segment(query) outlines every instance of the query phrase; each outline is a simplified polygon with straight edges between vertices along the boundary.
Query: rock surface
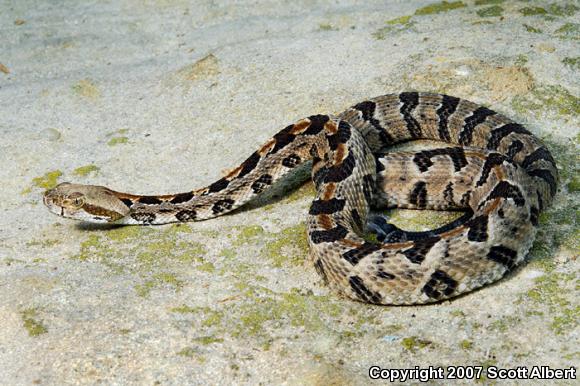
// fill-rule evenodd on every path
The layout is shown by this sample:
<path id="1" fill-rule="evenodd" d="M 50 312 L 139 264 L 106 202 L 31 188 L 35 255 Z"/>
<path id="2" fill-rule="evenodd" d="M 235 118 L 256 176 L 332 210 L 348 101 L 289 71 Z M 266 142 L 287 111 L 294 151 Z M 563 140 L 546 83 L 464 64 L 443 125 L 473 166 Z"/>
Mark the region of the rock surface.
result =
<path id="1" fill-rule="evenodd" d="M 96 2 L 23 0 L 2 5 L 0 51 L 0 200 L 0 375 L 4 384 L 282 384 L 367 384 L 369 367 L 402 368 L 463 365 L 508 367 L 540 365 L 564 368 L 579 364 L 578 335 L 579 173 L 580 81 L 580 6 L 574 1 L 508 1 L 504 0 L 335 2 L 135 0 Z M 203 186 L 244 159 L 267 138 L 294 120 L 315 113 L 337 112 L 368 97 L 411 89 L 444 92 L 476 101 L 511 116 L 545 139 L 561 169 L 561 190 L 552 208 L 542 215 L 540 231 L 528 263 L 502 282 L 450 302 L 420 307 L 375 307 L 346 300 L 329 291 L 306 262 L 305 217 L 313 192 L 310 182 L 292 191 L 283 187 L 259 204 L 215 220 L 178 226 L 105 228 L 80 224 L 50 215 L 40 200 L 44 190 L 64 181 L 99 184 L 137 193 L 171 193 Z M 430 222 L 402 211 L 393 215 L 411 227 L 431 226 Z"/>

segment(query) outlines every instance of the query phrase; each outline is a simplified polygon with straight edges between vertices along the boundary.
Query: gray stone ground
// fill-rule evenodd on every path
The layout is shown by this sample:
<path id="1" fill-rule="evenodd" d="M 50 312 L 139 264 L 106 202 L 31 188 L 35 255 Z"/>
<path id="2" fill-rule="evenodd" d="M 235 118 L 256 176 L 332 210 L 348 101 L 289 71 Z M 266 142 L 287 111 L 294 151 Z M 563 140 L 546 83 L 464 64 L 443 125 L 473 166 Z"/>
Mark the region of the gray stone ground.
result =
<path id="1" fill-rule="evenodd" d="M 0 2 L 0 181 L 0 384 L 281 384 L 366 384 L 370 365 L 392 368 L 463 365 L 508 367 L 540 365 L 564 368 L 579 364 L 578 325 L 579 180 L 580 4 L 575 1 L 504 1 L 500 0 L 355 2 L 313 1 L 240 1 L 232 2 L 168 0 L 90 2 L 25 0 Z M 378 307 L 351 302 L 328 291 L 308 264 L 304 220 L 313 192 L 310 182 L 294 190 L 282 188 L 258 205 L 215 220 L 180 226 L 105 228 L 87 226 L 50 215 L 40 202 L 43 191 L 61 181 L 102 184 L 124 191 L 144 193 L 180 192 L 207 184 L 242 160 L 271 135 L 292 121 L 314 113 L 336 112 L 367 97 L 410 89 L 445 92 L 477 101 L 516 118 L 545 140 L 561 166 L 562 182 L 556 204 L 541 217 L 540 233 L 528 263 L 502 282 L 450 302 L 419 307 Z M 393 216 L 411 228 L 429 226 L 446 216 L 431 216 L 427 222 L 405 211 Z"/>

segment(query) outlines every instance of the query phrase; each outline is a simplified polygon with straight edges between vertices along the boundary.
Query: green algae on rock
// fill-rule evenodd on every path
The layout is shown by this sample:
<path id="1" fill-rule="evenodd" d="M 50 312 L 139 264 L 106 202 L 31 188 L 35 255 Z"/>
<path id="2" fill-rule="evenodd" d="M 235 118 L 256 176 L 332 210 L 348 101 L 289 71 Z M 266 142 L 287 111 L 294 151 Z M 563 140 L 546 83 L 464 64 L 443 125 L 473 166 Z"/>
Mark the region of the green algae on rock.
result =
<path id="1" fill-rule="evenodd" d="M 552 320 L 550 327 L 553 332 L 558 335 L 573 331 L 578 326 L 580 319 L 580 306 L 573 304 L 564 295 L 569 291 L 573 291 L 575 286 L 577 286 L 577 277 L 575 273 L 552 272 L 535 279 L 535 287 L 526 292 L 522 300 L 530 300 L 535 303 L 538 307 L 547 307 Z"/>
<path id="2" fill-rule="evenodd" d="M 97 99 L 100 95 L 100 91 L 96 84 L 90 79 L 82 79 L 71 86 L 72 91 L 76 94 L 88 99 Z"/>
<path id="3" fill-rule="evenodd" d="M 110 269 L 113 274 L 129 273 L 137 276 L 143 281 L 134 287 L 139 296 L 146 296 L 154 289 L 165 285 L 170 286 L 177 290 L 181 288 L 184 282 L 176 273 L 182 265 L 196 263 L 199 270 L 209 272 L 211 267 L 204 257 L 207 252 L 206 248 L 202 243 L 183 238 L 185 234 L 189 237 L 190 227 L 174 225 L 160 230 L 151 228 L 129 227 L 112 228 L 107 231 L 89 235 L 85 241 L 81 242 L 79 254 L 72 258 L 82 261 L 92 261 L 97 262 Z"/>
<path id="4" fill-rule="evenodd" d="M 88 165 L 82 166 L 77 168 L 73 170 L 73 174 L 80 177 L 84 177 L 92 173 L 96 173 L 101 169 L 95 165 L 91 164 Z"/>
<path id="5" fill-rule="evenodd" d="M 530 6 L 532 7 L 525 7 L 520 9 L 519 12 L 524 16 L 529 16 L 544 15 L 548 13 L 544 8 L 540 7 L 536 7 Z"/>
<path id="6" fill-rule="evenodd" d="M 42 176 L 33 178 L 32 182 L 33 186 L 40 188 L 49 189 L 54 188 L 57 184 L 59 178 L 63 175 L 62 171 L 58 170 L 54 170 L 46 173 Z"/>
<path id="7" fill-rule="evenodd" d="M 558 37 L 564 39 L 580 40 L 580 24 L 576 23 L 565 23 L 564 25 L 554 31 L 554 34 Z"/>
<path id="8" fill-rule="evenodd" d="M 495 5 L 497 6 L 492 6 L 487 8 L 481 9 L 476 11 L 477 15 L 481 17 L 495 17 L 502 16 L 504 9 L 500 6 Z"/>
<path id="9" fill-rule="evenodd" d="M 422 339 L 415 336 L 410 336 L 412 337 L 407 337 L 402 339 L 401 341 L 401 345 L 407 350 L 413 352 L 424 348 L 428 346 L 432 345 L 433 342 L 426 339 Z"/>
<path id="10" fill-rule="evenodd" d="M 566 57 L 562 59 L 562 63 L 567 66 L 575 70 L 579 70 L 580 72 L 580 57 Z"/>
<path id="11" fill-rule="evenodd" d="M 37 315 L 38 311 L 36 308 L 28 308 L 21 311 L 20 312 L 24 328 L 28 331 L 29 336 L 35 337 L 47 333 L 48 331 L 47 327 L 39 320 Z"/>
<path id="12" fill-rule="evenodd" d="M 580 97 L 574 95 L 564 87 L 559 85 L 540 85 L 533 88 L 530 93 L 523 95 L 518 95 L 514 97 L 511 104 L 516 111 L 522 114 L 532 114 L 538 117 L 545 112 L 557 115 L 565 119 L 570 119 L 580 114 Z"/>
<path id="13" fill-rule="evenodd" d="M 427 15 L 450 11 L 451 10 L 466 7 L 466 5 L 461 1 L 455 1 L 451 2 L 443 1 L 442 2 L 433 4 L 420 8 L 416 10 L 415 15 Z"/>
<path id="14" fill-rule="evenodd" d="M 409 30 L 413 27 L 415 23 L 411 20 L 411 16 L 402 16 L 397 18 L 390 20 L 386 22 L 387 26 L 383 27 L 372 33 L 372 36 L 377 40 L 385 40 L 388 34 L 395 32 L 400 32 Z"/>
<path id="15" fill-rule="evenodd" d="M 476 6 L 483 5 L 492 5 L 504 3 L 505 0 L 476 0 L 475 3 Z"/>

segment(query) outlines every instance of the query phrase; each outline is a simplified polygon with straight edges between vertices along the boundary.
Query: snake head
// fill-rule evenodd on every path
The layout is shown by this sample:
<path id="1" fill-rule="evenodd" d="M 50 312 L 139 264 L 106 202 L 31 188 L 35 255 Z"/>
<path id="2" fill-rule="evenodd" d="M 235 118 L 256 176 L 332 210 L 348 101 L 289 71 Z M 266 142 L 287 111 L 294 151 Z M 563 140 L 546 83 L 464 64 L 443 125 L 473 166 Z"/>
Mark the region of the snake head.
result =
<path id="1" fill-rule="evenodd" d="M 128 206 L 118 197 L 116 192 L 101 186 L 72 184 L 72 183 L 65 182 L 58 185 L 54 188 L 46 191 L 43 198 L 43 202 L 49 209 L 53 213 L 66 218 L 90 222 L 105 223 L 115 222 L 128 214 L 129 210 Z"/>

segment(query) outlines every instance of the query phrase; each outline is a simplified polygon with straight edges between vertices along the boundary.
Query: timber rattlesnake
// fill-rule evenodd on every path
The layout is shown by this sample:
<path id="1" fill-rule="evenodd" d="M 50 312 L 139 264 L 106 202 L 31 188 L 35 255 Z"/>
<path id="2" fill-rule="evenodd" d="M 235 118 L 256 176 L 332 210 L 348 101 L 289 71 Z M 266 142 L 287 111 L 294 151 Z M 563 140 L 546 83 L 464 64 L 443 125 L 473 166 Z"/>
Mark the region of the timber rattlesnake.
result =
<path id="1" fill-rule="evenodd" d="M 124 224 L 157 224 L 202 220 L 222 215 L 246 203 L 303 162 L 313 160 L 312 176 L 317 192 L 308 214 L 307 226 L 312 262 L 322 278 L 334 288 L 353 299 L 378 304 L 408 304 L 433 302 L 452 297 L 497 280 L 521 262 L 531 247 L 540 211 L 550 203 L 557 189 L 558 174 L 554 159 L 541 141 L 520 125 L 489 109 L 463 99 L 432 93 L 406 92 L 382 96 L 359 103 L 336 116 L 316 115 L 303 119 L 281 130 L 230 173 L 205 188 L 179 194 L 144 196 L 122 193 L 98 186 L 63 183 L 45 193 L 44 201 L 51 211 L 62 216 L 85 221 Z M 448 210 L 459 209 L 468 211 L 462 218 L 438 229 L 426 232 L 406 232 L 369 215 L 370 207 L 395 207 Z M 419 139 L 439 140 L 456 146 L 412 152 L 384 153 L 385 148 L 396 143 Z M 361 236 L 367 228 L 374 229 L 382 243 L 368 241 Z"/>

